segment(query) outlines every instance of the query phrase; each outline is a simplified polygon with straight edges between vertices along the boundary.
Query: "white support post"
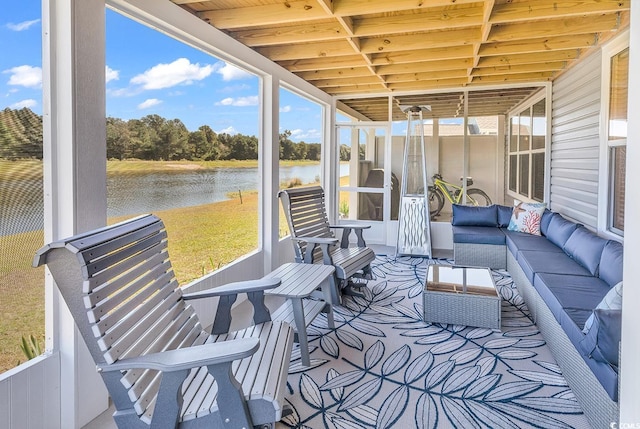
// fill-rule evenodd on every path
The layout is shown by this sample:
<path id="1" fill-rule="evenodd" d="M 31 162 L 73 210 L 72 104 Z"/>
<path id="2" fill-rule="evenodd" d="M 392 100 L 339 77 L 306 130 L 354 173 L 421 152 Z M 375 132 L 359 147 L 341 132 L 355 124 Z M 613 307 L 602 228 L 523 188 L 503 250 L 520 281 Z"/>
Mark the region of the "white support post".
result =
<path id="1" fill-rule="evenodd" d="M 103 0 L 43 0 L 43 84 L 44 172 L 45 242 L 57 239 L 106 225 L 106 151 L 105 76 L 105 5 Z M 46 286 L 47 348 L 60 354 L 60 405 L 59 426 L 65 428 L 80 428 L 108 407 L 106 390 L 77 331 L 73 320 L 65 304 L 54 287 L 52 279 L 48 275 Z M 58 427 L 57 416 L 51 416 L 51 427 Z"/>
<path id="2" fill-rule="evenodd" d="M 260 198 L 261 204 L 261 218 L 260 239 L 264 255 L 264 273 L 267 274 L 275 269 L 279 260 L 278 250 L 279 236 L 279 208 L 278 204 L 279 178 L 279 100 L 280 82 L 278 78 L 271 76 L 263 76 L 261 85 L 262 95 L 260 137 L 261 150 L 259 151 L 261 156 L 260 163 L 261 168 L 260 175 L 262 182 L 262 190 Z"/>
<path id="3" fill-rule="evenodd" d="M 640 170 L 636 167 L 640 161 L 640 123 L 636 120 L 640 115 L 640 106 L 637 102 L 640 97 L 640 86 L 635 84 L 640 74 L 640 2 L 634 1 L 631 5 L 631 16 L 629 49 L 630 53 L 628 97 L 628 124 L 626 154 L 626 180 L 627 186 L 625 194 L 625 213 L 624 268 L 624 283 L 629 286 L 624 288 L 622 315 L 622 337 L 620 377 L 620 424 L 616 427 L 640 427 L 640 408 L 637 403 L 640 396 L 640 367 L 637 360 L 640 355 L 640 338 L 637 327 L 640 326 L 640 313 L 637 308 L 640 303 L 640 289 L 634 286 L 640 276 L 640 266 L 637 262 L 640 255 L 640 225 L 635 222 L 635 216 L 640 208 L 640 193 L 634 190 L 633 183 L 640 183 Z"/>

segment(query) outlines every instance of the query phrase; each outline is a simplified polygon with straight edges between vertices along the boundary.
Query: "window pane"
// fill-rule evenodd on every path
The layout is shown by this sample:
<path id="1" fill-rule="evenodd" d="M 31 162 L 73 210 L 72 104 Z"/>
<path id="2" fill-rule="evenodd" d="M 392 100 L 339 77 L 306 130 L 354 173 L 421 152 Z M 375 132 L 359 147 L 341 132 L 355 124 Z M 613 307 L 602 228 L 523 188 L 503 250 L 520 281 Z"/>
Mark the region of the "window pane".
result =
<path id="1" fill-rule="evenodd" d="M 177 280 L 183 285 L 229 263 L 258 248 L 258 195 L 260 175 L 258 170 L 259 80 L 256 76 L 107 9 L 106 59 L 108 66 L 123 65 L 118 71 L 120 78 L 106 82 L 107 138 L 107 153 L 110 158 L 107 165 L 107 214 L 109 224 L 143 213 L 154 212 L 164 221 L 169 237 L 169 250 Z M 148 79 L 154 83 L 153 101 L 145 88 L 138 88 L 127 97 L 118 97 L 126 83 L 134 80 L 135 75 L 141 80 Z M 162 79 L 164 70 L 191 70 L 187 78 L 180 74 Z M 134 62 L 128 61 L 132 52 L 145 52 Z M 128 35 L 134 32 L 145 36 L 129 40 Z M 177 59 L 166 65 L 167 52 Z M 229 83 L 224 76 L 233 76 L 234 84 Z"/>
<path id="2" fill-rule="evenodd" d="M 613 205 L 612 218 L 612 226 L 619 230 L 624 231 L 624 217 L 625 195 L 626 154 L 626 146 L 612 148 L 613 168 L 613 175 L 612 192 L 613 196 L 612 201 Z"/>
<path id="3" fill-rule="evenodd" d="M 509 155 L 509 190 L 514 191 L 512 192 L 517 192 L 517 155 Z"/>
<path id="4" fill-rule="evenodd" d="M 519 151 L 526 151 L 530 150 L 531 132 L 531 109 L 529 108 L 520 114 L 520 118 L 519 135 L 520 133 L 519 142 Z"/>
<path id="5" fill-rule="evenodd" d="M 544 173 L 545 153 L 533 153 L 532 156 L 532 197 L 534 200 L 542 202 L 544 198 Z"/>
<path id="6" fill-rule="evenodd" d="M 627 137 L 627 115 L 628 83 L 629 51 L 628 48 L 611 58 L 611 73 L 609 119 L 609 140 L 623 139 Z"/>
<path id="7" fill-rule="evenodd" d="M 519 157 L 519 189 L 518 193 L 525 196 L 529 196 L 529 154 L 520 154 Z"/>
<path id="8" fill-rule="evenodd" d="M 532 149 L 542 149 L 545 147 L 546 131 L 546 103 L 544 99 L 534 105 L 532 111 L 533 120 L 532 135 Z"/>
<path id="9" fill-rule="evenodd" d="M 510 140 L 509 151 L 512 152 L 516 152 L 517 150 L 518 140 L 519 118 L 518 116 L 515 116 L 511 118 L 511 129 Z"/>

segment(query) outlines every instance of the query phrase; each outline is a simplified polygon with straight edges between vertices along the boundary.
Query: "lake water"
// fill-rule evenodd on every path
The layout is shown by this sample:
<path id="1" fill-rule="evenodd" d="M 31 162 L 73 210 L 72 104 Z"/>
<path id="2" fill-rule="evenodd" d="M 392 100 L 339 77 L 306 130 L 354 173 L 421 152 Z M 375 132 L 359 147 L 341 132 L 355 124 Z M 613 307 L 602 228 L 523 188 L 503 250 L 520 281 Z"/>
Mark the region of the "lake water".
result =
<path id="1" fill-rule="evenodd" d="M 107 193 L 108 217 L 132 215 L 162 210 L 201 205 L 226 200 L 231 192 L 258 190 L 259 178 L 257 168 L 220 168 L 201 170 L 182 170 L 178 172 L 111 176 L 107 181 Z M 43 229 L 42 181 L 38 180 L 31 181 L 12 186 L 14 196 L 4 194 L 0 208 L 0 235 L 7 235 L 34 230 Z M 304 183 L 314 183 L 320 176 L 320 164 L 285 167 L 280 167 L 280 181 L 284 182 L 298 177 Z M 348 175 L 348 164 L 341 164 L 341 175 Z M 4 189 L 2 193 L 11 191 Z"/>

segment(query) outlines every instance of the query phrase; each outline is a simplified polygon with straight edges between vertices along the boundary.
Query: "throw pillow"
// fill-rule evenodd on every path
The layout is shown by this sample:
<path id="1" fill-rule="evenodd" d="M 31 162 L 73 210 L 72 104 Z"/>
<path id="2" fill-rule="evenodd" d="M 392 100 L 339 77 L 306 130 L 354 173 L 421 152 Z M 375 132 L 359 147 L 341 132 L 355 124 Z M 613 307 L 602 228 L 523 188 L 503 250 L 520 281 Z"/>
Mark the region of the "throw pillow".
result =
<path id="1" fill-rule="evenodd" d="M 621 310 L 610 310 L 598 309 L 594 311 L 594 321 L 589 333 L 580 341 L 580 346 L 584 354 L 591 357 L 598 362 L 609 363 L 617 373 L 618 369 L 619 357 L 619 345 L 621 337 Z"/>
<path id="2" fill-rule="evenodd" d="M 611 310 L 621 310 L 622 306 L 622 280 L 608 291 L 608 292 L 594 310 L 598 309 Z M 592 313 L 585 323 L 583 333 L 587 334 L 591 328 L 593 324 L 595 315 Z"/>
<path id="3" fill-rule="evenodd" d="M 510 231 L 522 232 L 534 235 L 540 235 L 540 224 L 543 213 L 546 207 L 546 203 L 526 203 L 515 200 L 513 211 L 509 225 L 507 229 Z"/>

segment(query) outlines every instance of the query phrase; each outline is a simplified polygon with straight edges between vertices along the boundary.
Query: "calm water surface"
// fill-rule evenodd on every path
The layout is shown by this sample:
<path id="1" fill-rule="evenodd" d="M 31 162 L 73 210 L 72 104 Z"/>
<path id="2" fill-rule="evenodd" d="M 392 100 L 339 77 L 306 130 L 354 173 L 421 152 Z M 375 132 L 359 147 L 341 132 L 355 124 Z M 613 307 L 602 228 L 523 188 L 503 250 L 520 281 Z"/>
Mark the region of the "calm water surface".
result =
<path id="1" fill-rule="evenodd" d="M 107 193 L 108 217 L 133 215 L 155 211 L 201 205 L 226 200 L 230 192 L 258 190 L 260 179 L 257 168 L 220 168 L 201 170 L 189 170 L 177 172 L 110 176 L 107 181 Z M 42 229 L 43 221 L 42 184 L 41 180 L 32 180 L 28 183 L 12 184 L 13 191 L 6 189 L 0 192 L 5 196 L 0 199 L 0 235 L 7 235 L 34 230 Z M 312 165 L 280 167 L 280 181 L 284 182 L 298 177 L 304 183 L 313 183 L 320 177 L 320 164 Z M 341 164 L 341 175 L 348 174 L 348 164 Z"/>

